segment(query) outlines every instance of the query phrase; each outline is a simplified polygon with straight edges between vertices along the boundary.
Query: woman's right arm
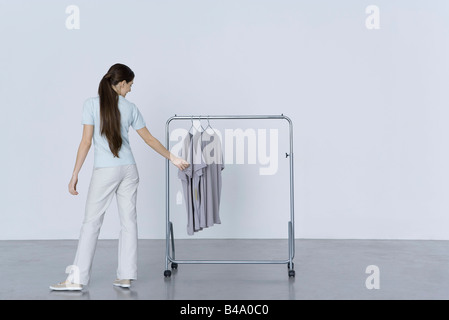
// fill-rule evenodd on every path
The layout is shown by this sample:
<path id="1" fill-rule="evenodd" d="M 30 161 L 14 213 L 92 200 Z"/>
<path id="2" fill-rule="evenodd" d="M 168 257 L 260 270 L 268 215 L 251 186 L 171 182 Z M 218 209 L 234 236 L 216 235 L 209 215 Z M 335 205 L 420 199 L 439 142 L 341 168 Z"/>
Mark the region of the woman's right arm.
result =
<path id="1" fill-rule="evenodd" d="M 148 129 L 145 127 L 137 130 L 136 131 L 145 142 L 148 145 L 154 150 L 162 156 L 171 161 L 177 168 L 181 170 L 185 170 L 189 166 L 188 162 L 174 155 L 161 144 L 159 140 L 152 136 Z"/>
<path id="2" fill-rule="evenodd" d="M 72 177 L 69 183 L 69 191 L 73 196 L 78 194 L 76 187 L 78 180 L 78 175 L 85 160 L 90 149 L 92 143 L 92 139 L 94 130 L 94 125 L 84 125 L 82 139 L 79 146 L 76 158 L 75 166 L 73 172 Z"/>

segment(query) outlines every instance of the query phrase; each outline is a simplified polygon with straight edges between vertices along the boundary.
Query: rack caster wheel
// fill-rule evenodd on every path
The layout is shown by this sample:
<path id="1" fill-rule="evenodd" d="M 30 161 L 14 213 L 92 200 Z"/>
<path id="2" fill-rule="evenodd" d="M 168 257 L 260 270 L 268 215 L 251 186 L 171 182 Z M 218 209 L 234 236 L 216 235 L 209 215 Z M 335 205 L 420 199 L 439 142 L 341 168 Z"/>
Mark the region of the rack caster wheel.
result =
<path id="1" fill-rule="evenodd" d="M 165 270 L 164 273 L 164 277 L 170 277 L 171 275 L 171 270 Z"/>
<path id="2" fill-rule="evenodd" d="M 294 268 L 294 264 L 292 261 L 291 268 L 292 270 Z M 290 266 L 288 262 L 287 265 L 288 269 L 290 269 Z"/>
<path id="3" fill-rule="evenodd" d="M 288 274 L 290 278 L 291 277 L 295 277 L 295 271 L 293 270 L 289 270 Z"/>
<path id="4" fill-rule="evenodd" d="M 173 262 L 172 264 L 171 262 L 171 268 L 173 269 L 177 269 L 178 268 L 178 264 Z"/>

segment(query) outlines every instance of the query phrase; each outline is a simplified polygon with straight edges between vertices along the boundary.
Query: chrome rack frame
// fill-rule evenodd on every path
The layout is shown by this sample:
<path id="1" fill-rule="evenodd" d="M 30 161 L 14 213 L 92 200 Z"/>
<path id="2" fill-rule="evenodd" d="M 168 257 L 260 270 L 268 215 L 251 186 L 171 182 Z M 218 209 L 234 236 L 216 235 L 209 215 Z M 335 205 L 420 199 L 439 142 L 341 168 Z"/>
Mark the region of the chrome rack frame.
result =
<path id="1" fill-rule="evenodd" d="M 283 119 L 287 121 L 289 125 L 289 153 L 286 153 L 286 157 L 289 157 L 290 177 L 290 220 L 288 223 L 288 258 L 284 260 L 175 260 L 175 250 L 173 230 L 173 225 L 170 219 L 170 177 L 169 173 L 170 163 L 168 159 L 166 161 L 166 255 L 164 277 L 171 277 L 171 270 L 168 268 L 171 261 L 171 269 L 177 269 L 179 264 L 287 264 L 289 277 L 295 277 L 293 258 L 295 253 L 294 220 L 294 169 L 293 146 L 293 125 L 291 119 L 284 115 L 219 115 L 179 116 L 175 114 L 166 121 L 166 147 L 169 151 L 170 143 L 169 136 L 170 134 L 169 129 L 170 123 L 174 120 L 203 120 L 241 120 L 248 119 L 252 120 L 263 119 Z"/>

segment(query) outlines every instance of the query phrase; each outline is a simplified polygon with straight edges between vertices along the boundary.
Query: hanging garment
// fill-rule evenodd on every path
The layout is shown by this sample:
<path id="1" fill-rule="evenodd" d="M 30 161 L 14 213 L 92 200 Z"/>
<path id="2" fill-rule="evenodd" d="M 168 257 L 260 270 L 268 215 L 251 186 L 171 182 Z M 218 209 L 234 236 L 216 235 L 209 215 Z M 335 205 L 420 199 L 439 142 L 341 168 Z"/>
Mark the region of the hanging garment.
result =
<path id="1" fill-rule="evenodd" d="M 221 173 L 224 168 L 223 156 L 220 138 L 214 131 L 211 134 L 206 131 L 201 133 L 201 147 L 203 158 L 206 163 L 202 177 L 201 191 L 202 195 L 202 206 L 203 210 L 201 213 L 201 218 L 200 222 L 202 227 L 209 227 L 221 223 L 219 212 L 221 191 L 222 187 L 222 178 Z"/>
<path id="2" fill-rule="evenodd" d="M 183 140 L 180 157 L 192 164 L 187 169 L 178 171 L 178 176 L 181 180 L 187 213 L 187 234 L 192 235 L 196 232 L 208 227 L 221 223 L 219 215 L 220 198 L 222 185 L 221 172 L 224 168 L 223 158 L 220 138 L 215 132 L 211 133 L 204 131 L 193 134 L 189 132 Z"/>
<path id="3" fill-rule="evenodd" d="M 206 164 L 202 158 L 201 150 L 197 149 L 198 141 L 201 136 L 199 132 L 194 135 L 189 132 L 184 139 L 182 144 L 180 157 L 190 163 L 190 166 L 184 170 L 178 170 L 178 177 L 181 181 L 187 213 L 187 234 L 192 235 L 197 231 L 201 231 L 199 212 L 200 212 L 201 200 L 200 186 L 202 177 Z"/>
<path id="4" fill-rule="evenodd" d="M 204 209 L 204 192 L 202 192 L 202 187 L 204 183 L 204 175 L 206 166 L 207 166 L 202 152 L 201 145 L 201 132 L 196 132 L 193 136 L 191 145 L 192 147 L 192 162 L 193 168 L 192 185 L 191 183 L 192 190 L 193 212 L 193 218 L 194 224 L 193 226 L 194 232 L 200 231 L 204 227 L 204 223 L 202 221 L 202 217 Z"/>

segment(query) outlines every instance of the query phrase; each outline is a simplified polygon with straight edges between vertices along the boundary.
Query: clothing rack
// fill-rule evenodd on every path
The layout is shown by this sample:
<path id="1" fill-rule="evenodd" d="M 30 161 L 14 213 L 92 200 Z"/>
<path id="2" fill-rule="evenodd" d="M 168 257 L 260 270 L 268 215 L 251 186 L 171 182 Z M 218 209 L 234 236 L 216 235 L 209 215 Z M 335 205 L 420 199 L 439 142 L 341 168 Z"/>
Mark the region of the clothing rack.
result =
<path id="1" fill-rule="evenodd" d="M 179 116 L 175 114 L 166 121 L 166 147 L 168 150 L 170 145 L 169 134 L 170 136 L 169 127 L 171 122 L 175 120 L 231 120 L 258 120 L 262 119 L 269 120 L 286 120 L 289 125 L 289 151 L 285 156 L 289 158 L 290 176 L 290 220 L 288 223 L 288 258 L 283 260 L 179 260 L 175 259 L 175 250 L 173 230 L 173 225 L 170 219 L 170 177 L 169 172 L 170 164 L 168 158 L 166 162 L 166 255 L 164 277 L 170 277 L 172 273 L 168 266 L 171 262 L 171 269 L 177 269 L 179 264 L 287 264 L 288 268 L 288 277 L 295 277 L 294 265 L 293 260 L 295 251 L 294 240 L 295 242 L 294 231 L 294 175 L 293 171 L 294 167 L 293 156 L 293 125 L 291 119 L 284 115 L 219 115 Z"/>

